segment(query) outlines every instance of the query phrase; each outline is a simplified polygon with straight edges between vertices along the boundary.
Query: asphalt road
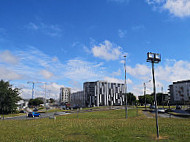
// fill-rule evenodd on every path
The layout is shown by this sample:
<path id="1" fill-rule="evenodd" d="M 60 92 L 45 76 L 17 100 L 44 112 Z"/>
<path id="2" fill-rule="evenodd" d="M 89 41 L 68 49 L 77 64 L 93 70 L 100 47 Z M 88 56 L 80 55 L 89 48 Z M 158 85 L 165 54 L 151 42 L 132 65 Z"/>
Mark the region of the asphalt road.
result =
<path id="1" fill-rule="evenodd" d="M 27 115 L 18 116 L 14 117 L 8 117 L 3 120 L 25 120 L 23 119 L 27 120 L 30 120 L 43 118 L 47 118 L 55 116 L 66 115 L 70 113 L 60 112 L 58 112 L 54 113 L 56 112 L 52 112 L 50 113 L 41 113 L 40 117 L 36 117 L 32 118 L 33 117 L 27 117 Z"/>
<path id="2" fill-rule="evenodd" d="M 158 117 L 167 118 L 175 118 L 184 119 L 184 117 L 182 117 L 171 115 L 167 113 L 158 113 Z M 143 112 L 147 117 L 148 118 L 154 118 L 155 113 L 154 112 L 144 111 Z M 152 116 L 152 114 L 153 114 L 153 115 Z"/>

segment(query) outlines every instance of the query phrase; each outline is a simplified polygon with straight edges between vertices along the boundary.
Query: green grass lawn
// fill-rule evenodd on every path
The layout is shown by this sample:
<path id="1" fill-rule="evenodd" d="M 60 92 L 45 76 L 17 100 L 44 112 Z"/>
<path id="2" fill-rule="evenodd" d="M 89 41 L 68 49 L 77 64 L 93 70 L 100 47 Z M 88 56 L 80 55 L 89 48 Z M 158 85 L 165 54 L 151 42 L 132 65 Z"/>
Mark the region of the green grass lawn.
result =
<path id="1" fill-rule="evenodd" d="M 84 113 L 74 114 L 64 116 L 60 116 L 55 119 L 57 120 L 49 119 L 23 120 L 0 120 L 0 141 L 4 142 L 5 141 L 34 141 L 32 142 L 41 141 L 58 141 L 63 142 L 67 141 L 98 142 L 112 142 L 140 141 L 138 142 L 147 141 L 156 141 L 155 119 L 146 118 L 142 113 L 140 108 L 137 117 L 137 111 L 134 109 L 129 109 L 128 112 L 128 120 L 125 119 L 125 110 L 118 110 L 100 111 Z M 161 139 L 158 141 L 177 141 L 182 142 L 190 140 L 190 119 L 159 118 L 160 133 Z"/>
<path id="2" fill-rule="evenodd" d="M 23 115 L 27 115 L 24 113 L 14 113 L 12 114 L 5 114 L 4 117 L 14 117 Z M 0 115 L 2 119 L 3 117 L 2 113 L 1 115 Z"/>

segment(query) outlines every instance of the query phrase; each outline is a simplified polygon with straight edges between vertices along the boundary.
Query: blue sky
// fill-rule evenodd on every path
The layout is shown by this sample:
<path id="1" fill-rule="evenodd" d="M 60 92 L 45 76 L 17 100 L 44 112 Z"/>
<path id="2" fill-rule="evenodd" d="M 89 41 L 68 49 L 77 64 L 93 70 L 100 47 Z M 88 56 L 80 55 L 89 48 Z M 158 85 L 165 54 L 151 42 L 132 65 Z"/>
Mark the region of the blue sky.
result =
<path id="1" fill-rule="evenodd" d="M 150 51 L 162 54 L 162 62 L 156 65 L 156 79 L 159 92 L 162 85 L 166 93 L 168 85 L 175 81 L 179 80 L 190 79 L 190 57 L 188 53 L 190 52 L 190 27 L 190 0 L 16 0 L 0 0 L 0 78 L 5 80 L 9 80 L 13 85 L 22 89 L 22 97 L 27 98 L 31 97 L 31 84 L 27 84 L 27 81 L 35 81 L 48 82 L 47 89 L 50 90 L 49 97 L 58 98 L 60 86 L 72 87 L 72 91 L 82 90 L 82 86 L 83 82 L 88 81 L 104 80 L 114 82 L 124 82 L 124 78 L 123 55 L 127 55 L 127 66 L 128 90 L 132 92 L 137 96 L 143 93 L 142 83 L 152 79 L 151 72 L 151 64 L 146 62 L 146 53 Z M 42 84 L 36 84 L 36 91 L 35 96 L 43 96 L 44 92 Z M 147 83 L 148 92 L 152 92 L 152 83 Z"/>

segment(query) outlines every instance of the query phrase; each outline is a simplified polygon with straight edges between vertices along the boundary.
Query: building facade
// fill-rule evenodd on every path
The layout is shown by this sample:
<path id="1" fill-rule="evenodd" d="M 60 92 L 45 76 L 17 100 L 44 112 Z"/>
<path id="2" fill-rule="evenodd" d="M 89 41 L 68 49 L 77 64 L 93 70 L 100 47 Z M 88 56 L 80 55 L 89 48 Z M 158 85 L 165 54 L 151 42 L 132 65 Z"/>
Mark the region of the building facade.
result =
<path id="1" fill-rule="evenodd" d="M 61 89 L 60 87 L 60 103 L 65 103 L 63 104 L 70 103 L 70 101 L 71 89 L 66 87 L 62 87 Z"/>
<path id="2" fill-rule="evenodd" d="M 109 106 L 120 105 L 124 105 L 125 103 L 125 94 L 124 96 L 125 90 L 125 85 L 120 83 L 113 83 L 102 81 L 97 81 L 95 82 L 85 82 L 83 85 L 84 94 L 85 98 L 85 105 L 89 107 L 97 106 Z"/>
<path id="3" fill-rule="evenodd" d="M 79 92 L 72 93 L 71 96 L 71 106 L 74 107 L 76 106 L 81 107 L 85 107 L 85 100 L 84 91 L 77 91 Z"/>
<path id="4" fill-rule="evenodd" d="M 173 82 L 173 84 L 169 86 L 170 101 L 171 103 L 182 104 L 189 103 L 190 101 L 190 80 L 184 80 L 186 81 L 181 81 Z"/>

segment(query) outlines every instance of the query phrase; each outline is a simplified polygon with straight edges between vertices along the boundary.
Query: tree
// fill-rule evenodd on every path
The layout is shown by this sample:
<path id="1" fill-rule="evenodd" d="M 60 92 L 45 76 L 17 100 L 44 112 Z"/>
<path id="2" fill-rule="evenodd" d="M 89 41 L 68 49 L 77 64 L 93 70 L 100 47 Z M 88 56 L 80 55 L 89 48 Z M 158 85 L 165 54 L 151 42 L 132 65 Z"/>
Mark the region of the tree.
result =
<path id="1" fill-rule="evenodd" d="M 43 100 L 39 99 L 40 98 L 36 98 L 34 99 L 30 99 L 29 102 L 29 106 L 39 106 L 39 105 L 44 103 Z"/>
<path id="2" fill-rule="evenodd" d="M 22 98 L 19 95 L 19 93 L 20 89 L 16 88 L 12 89 L 12 85 L 9 84 L 9 82 L 6 82 L 2 80 L 0 82 L 0 113 L 2 114 L 6 114 L 15 112 L 17 107 L 17 104 L 16 103 Z"/>
<path id="3" fill-rule="evenodd" d="M 168 96 L 168 94 L 158 93 L 157 94 L 157 101 L 158 105 L 164 105 L 165 102 L 166 104 L 166 99 Z"/>
<path id="4" fill-rule="evenodd" d="M 136 98 L 133 93 L 129 93 L 131 92 L 127 93 L 127 104 L 130 105 L 134 105 L 136 102 Z"/>
<path id="5" fill-rule="evenodd" d="M 50 100 L 50 103 L 54 103 L 56 101 L 52 98 L 48 99 Z"/>
<path id="6" fill-rule="evenodd" d="M 146 96 L 146 104 L 153 104 L 154 100 L 154 99 L 153 95 L 149 95 L 147 93 L 144 98 L 144 94 L 143 96 L 139 96 L 139 102 L 141 105 L 145 104 L 145 98 Z"/>

